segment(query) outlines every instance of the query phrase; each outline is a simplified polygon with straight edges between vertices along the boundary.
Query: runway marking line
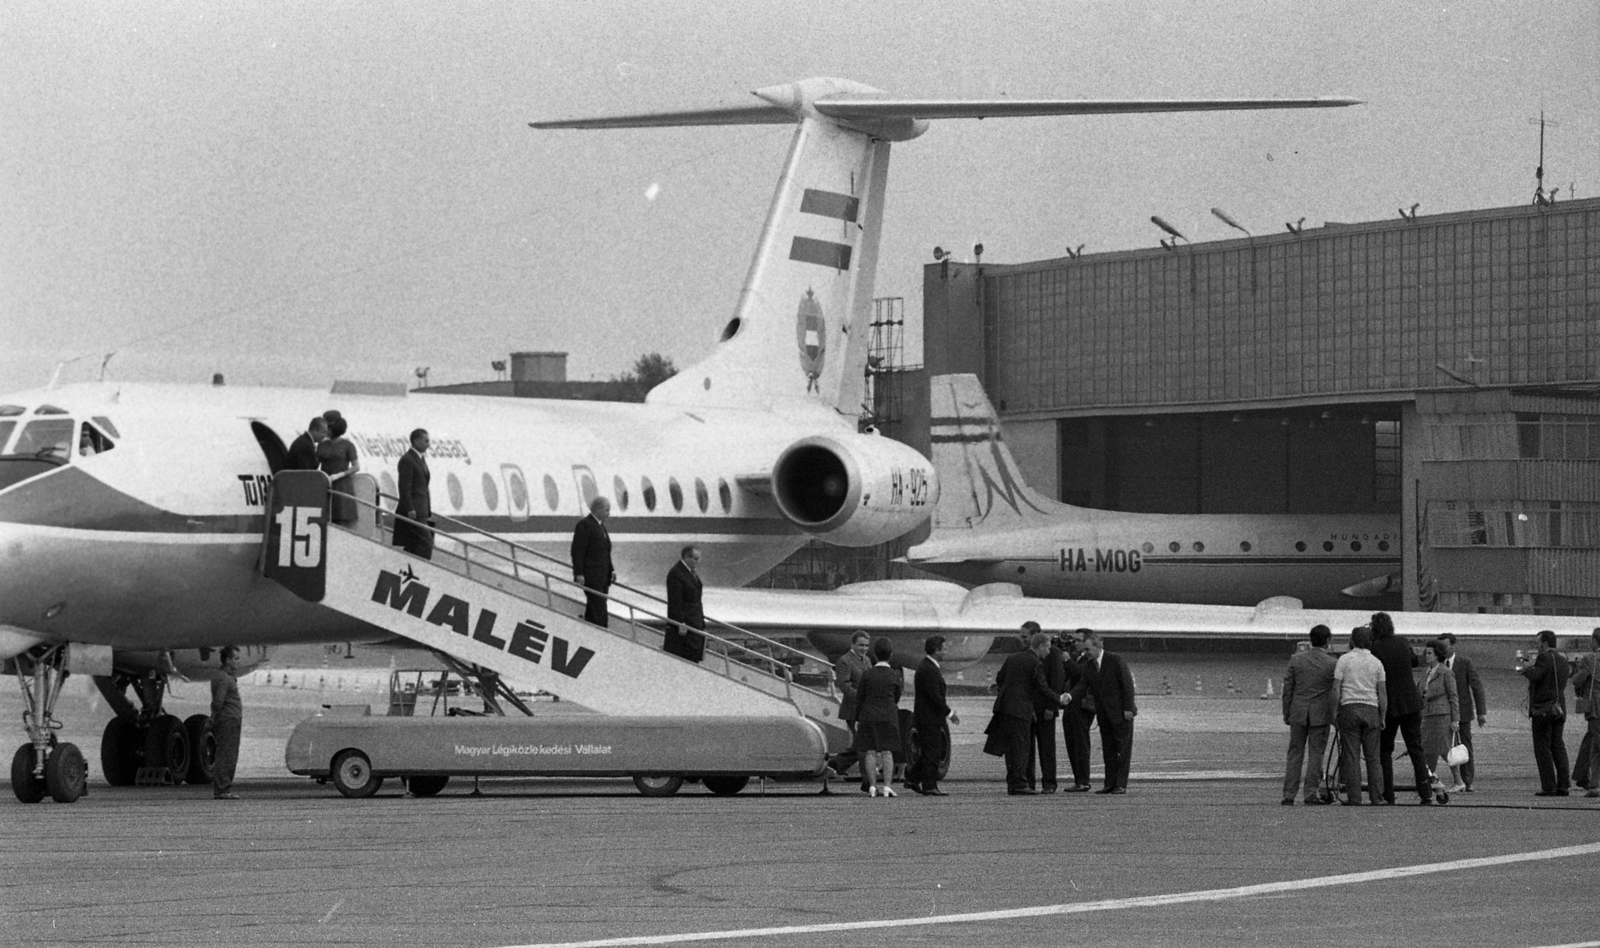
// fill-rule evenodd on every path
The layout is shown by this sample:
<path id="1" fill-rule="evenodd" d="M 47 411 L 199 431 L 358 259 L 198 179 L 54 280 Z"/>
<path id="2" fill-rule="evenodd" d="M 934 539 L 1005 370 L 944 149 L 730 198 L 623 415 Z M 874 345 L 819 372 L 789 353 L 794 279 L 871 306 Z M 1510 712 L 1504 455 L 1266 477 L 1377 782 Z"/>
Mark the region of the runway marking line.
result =
<path id="1" fill-rule="evenodd" d="M 947 915 L 670 934 L 634 936 L 567 942 L 551 942 L 510 946 L 503 948 L 618 948 L 622 946 L 659 945 L 715 940 L 941 925 L 1028 918 L 1238 899 L 1307 889 L 1354 884 L 1521 863 L 1600 854 L 1600 842 L 1535 851 L 1449 861 L 1235 887 L 1077 903 L 1069 903 Z M 1547 948 L 1600 948 L 1599 941 Z"/>

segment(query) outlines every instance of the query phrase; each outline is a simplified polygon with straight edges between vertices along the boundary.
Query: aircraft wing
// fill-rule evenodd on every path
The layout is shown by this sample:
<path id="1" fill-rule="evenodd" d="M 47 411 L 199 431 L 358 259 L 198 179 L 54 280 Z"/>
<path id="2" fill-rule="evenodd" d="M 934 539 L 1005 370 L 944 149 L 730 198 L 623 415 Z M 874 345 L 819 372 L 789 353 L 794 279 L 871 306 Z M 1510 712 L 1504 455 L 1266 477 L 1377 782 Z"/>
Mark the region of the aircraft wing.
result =
<path id="1" fill-rule="evenodd" d="M 1150 638 L 1302 640 L 1313 625 L 1325 624 L 1339 637 L 1370 621 L 1371 611 L 1302 608 L 1296 599 L 1271 599 L 1255 607 L 1025 598 L 1014 584 L 992 584 L 969 590 L 955 584 L 922 580 L 867 582 L 830 591 L 706 588 L 704 598 L 707 615 L 746 628 L 804 631 L 864 629 L 869 632 L 937 632 L 948 635 L 1010 634 L 1031 619 L 1050 631 L 1090 628 L 1112 636 Z M 1524 644 L 1538 631 L 1547 628 L 1564 637 L 1586 637 L 1600 624 L 1600 617 L 1588 617 L 1422 612 L 1393 612 L 1397 632 L 1419 641 L 1449 631 L 1464 639 L 1499 640 Z"/>

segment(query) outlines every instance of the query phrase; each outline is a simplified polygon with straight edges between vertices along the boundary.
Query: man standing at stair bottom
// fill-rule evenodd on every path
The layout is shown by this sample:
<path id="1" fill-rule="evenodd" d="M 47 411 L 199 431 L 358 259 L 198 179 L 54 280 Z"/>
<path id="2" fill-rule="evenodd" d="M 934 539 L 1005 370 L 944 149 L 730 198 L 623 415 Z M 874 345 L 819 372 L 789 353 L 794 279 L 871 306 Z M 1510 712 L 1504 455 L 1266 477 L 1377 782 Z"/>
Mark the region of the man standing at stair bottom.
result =
<path id="1" fill-rule="evenodd" d="M 599 627 L 608 627 L 607 591 L 615 579 L 615 572 L 611 556 L 611 542 L 604 522 L 609 515 L 610 503 L 605 497 L 595 497 L 590 504 L 590 513 L 577 523 L 571 547 L 571 556 L 575 581 L 585 588 L 586 607 L 583 618 Z"/>

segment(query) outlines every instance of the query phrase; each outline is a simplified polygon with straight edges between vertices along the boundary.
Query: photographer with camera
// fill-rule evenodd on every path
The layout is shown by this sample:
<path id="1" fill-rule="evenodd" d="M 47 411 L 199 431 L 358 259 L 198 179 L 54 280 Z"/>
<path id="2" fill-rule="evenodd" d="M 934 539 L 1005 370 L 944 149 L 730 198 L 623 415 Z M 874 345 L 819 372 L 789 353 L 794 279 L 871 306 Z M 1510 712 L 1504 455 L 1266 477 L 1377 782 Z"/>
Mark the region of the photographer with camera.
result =
<path id="1" fill-rule="evenodd" d="M 1570 665 L 1556 649 L 1557 641 L 1553 630 L 1541 630 L 1536 637 L 1537 653 L 1530 659 L 1519 650 L 1517 672 L 1528 679 L 1528 705 L 1536 762 L 1539 772 L 1541 789 L 1535 795 L 1542 796 L 1569 796 L 1569 761 L 1563 734 L 1566 712 L 1565 690 L 1570 674 Z"/>

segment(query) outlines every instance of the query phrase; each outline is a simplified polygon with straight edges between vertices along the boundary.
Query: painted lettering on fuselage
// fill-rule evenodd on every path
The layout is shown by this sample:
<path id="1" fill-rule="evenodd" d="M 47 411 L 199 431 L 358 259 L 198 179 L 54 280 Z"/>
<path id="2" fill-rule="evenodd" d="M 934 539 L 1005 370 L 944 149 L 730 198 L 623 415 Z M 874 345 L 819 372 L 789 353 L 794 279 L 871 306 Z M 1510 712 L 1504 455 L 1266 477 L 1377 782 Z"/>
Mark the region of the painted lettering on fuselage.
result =
<path id="1" fill-rule="evenodd" d="M 1058 567 L 1061 572 L 1136 573 L 1142 569 L 1142 555 L 1138 549 L 1114 549 L 1061 547 L 1058 553 Z"/>
<path id="2" fill-rule="evenodd" d="M 891 504 L 895 506 L 925 506 L 928 502 L 930 490 L 930 480 L 927 470 L 920 468 L 903 469 L 894 467 L 891 472 Z"/>
<path id="3" fill-rule="evenodd" d="M 432 589 L 417 580 L 380 569 L 371 599 L 396 611 L 467 637 L 533 664 L 547 664 L 552 671 L 577 679 L 595 653 L 586 647 L 573 648 L 563 637 L 550 635 L 541 623 L 531 620 L 519 621 L 507 639 L 494 634 L 499 615 L 487 609 L 475 609 L 470 602 L 447 594 L 440 595 L 429 610 Z M 548 646 L 548 663 L 544 662 Z"/>
<path id="4" fill-rule="evenodd" d="M 268 475 L 254 474 L 238 474 L 237 478 L 243 487 L 244 501 L 247 506 L 263 506 L 267 490 L 272 478 Z"/>

